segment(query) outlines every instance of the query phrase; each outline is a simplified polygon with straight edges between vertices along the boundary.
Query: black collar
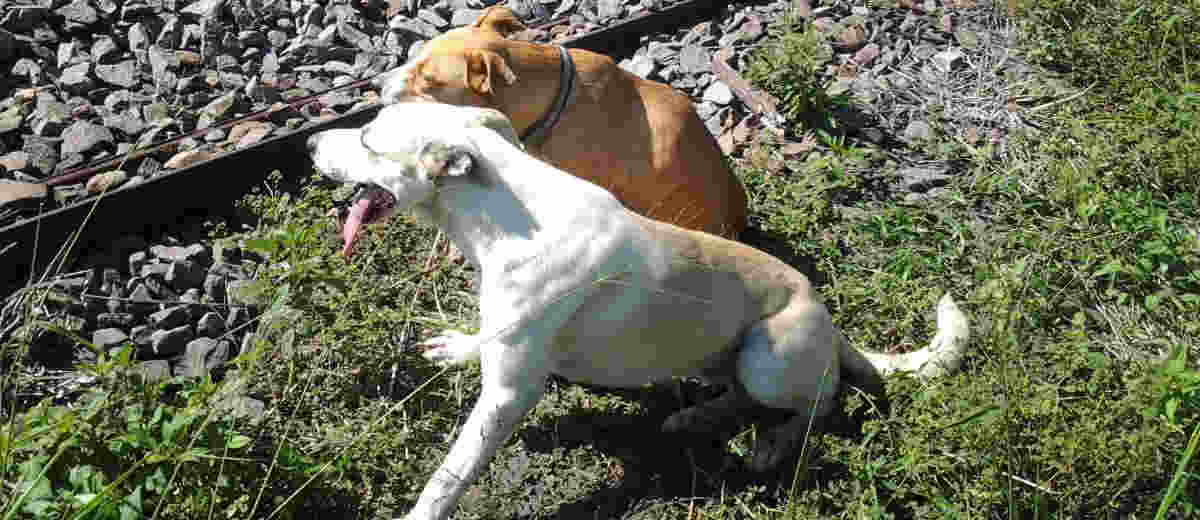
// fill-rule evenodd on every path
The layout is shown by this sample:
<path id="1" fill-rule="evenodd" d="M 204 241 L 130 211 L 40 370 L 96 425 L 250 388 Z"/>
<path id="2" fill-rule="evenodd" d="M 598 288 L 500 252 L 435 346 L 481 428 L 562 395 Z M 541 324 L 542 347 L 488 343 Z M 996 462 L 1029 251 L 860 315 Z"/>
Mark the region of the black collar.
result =
<path id="1" fill-rule="evenodd" d="M 561 57 L 560 66 L 560 86 L 555 99 L 548 112 L 541 118 L 522 133 L 521 140 L 528 146 L 538 146 L 544 142 L 550 130 L 554 127 L 561 117 L 574 91 L 577 71 L 575 65 L 566 48 L 562 46 L 558 46 Z"/>

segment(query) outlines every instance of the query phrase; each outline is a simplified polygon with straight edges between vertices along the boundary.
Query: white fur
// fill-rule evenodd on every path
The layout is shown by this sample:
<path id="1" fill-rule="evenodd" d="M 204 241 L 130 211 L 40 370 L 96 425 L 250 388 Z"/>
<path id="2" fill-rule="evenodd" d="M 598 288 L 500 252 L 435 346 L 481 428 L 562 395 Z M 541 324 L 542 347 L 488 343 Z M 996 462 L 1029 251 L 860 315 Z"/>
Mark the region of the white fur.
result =
<path id="1" fill-rule="evenodd" d="M 954 371 L 960 363 L 968 334 L 966 318 L 947 295 L 938 306 L 938 333 L 931 348 L 903 356 L 866 355 L 852 349 L 805 278 L 781 262 L 750 247 L 649 220 L 628 211 L 606 190 L 558 170 L 522 152 L 504 116 L 492 110 L 428 103 L 404 103 L 385 107 L 374 122 L 359 130 L 332 130 L 315 135 L 310 142 L 316 164 L 325 174 L 343 181 L 375 183 L 393 192 L 399 211 L 408 206 L 443 230 L 479 271 L 481 333 L 472 336 L 451 330 L 432 340 L 426 358 L 451 365 L 479 359 L 483 375 L 481 395 L 449 453 L 422 492 L 408 519 L 443 519 L 542 394 L 546 378 L 553 372 L 572 380 L 626 388 L 678 376 L 698 376 L 745 391 L 717 399 L 709 409 L 687 409 L 668 420 L 668 428 L 682 429 L 711 410 L 736 409 L 741 394 L 762 405 L 795 410 L 798 416 L 772 440 L 784 449 L 794 443 L 798 426 L 832 411 L 842 371 L 861 378 L 879 377 L 876 371 L 913 370 L 924 376 Z M 423 155 L 433 145 L 469 153 L 475 168 L 469 175 L 449 176 L 428 167 Z"/>

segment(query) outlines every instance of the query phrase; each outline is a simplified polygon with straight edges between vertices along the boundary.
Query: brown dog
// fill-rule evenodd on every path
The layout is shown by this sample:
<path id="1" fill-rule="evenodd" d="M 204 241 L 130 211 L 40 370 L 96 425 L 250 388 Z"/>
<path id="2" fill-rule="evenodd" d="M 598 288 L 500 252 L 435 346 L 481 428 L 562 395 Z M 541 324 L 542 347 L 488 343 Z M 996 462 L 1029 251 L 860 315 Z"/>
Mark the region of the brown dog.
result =
<path id="1" fill-rule="evenodd" d="M 646 216 L 685 227 L 733 238 L 745 227 L 747 199 L 741 182 L 726 165 L 716 142 L 696 113 L 689 98 L 665 84 L 645 80 L 618 67 L 610 57 L 583 50 L 570 50 L 507 38 L 526 28 L 511 10 L 503 7 L 489 7 L 472 25 L 451 30 L 427 42 L 419 54 L 380 80 L 384 103 L 419 100 L 497 109 L 507 115 L 520 133 L 528 152 L 559 168 L 608 189 L 629 209 Z"/>

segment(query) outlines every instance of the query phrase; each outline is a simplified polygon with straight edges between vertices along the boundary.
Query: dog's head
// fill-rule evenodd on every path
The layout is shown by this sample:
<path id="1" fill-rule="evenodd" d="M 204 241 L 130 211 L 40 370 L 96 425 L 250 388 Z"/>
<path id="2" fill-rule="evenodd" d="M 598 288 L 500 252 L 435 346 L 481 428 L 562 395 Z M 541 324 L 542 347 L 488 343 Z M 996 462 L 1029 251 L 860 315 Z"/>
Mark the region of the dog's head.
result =
<path id="1" fill-rule="evenodd" d="M 472 136 L 472 128 L 494 131 L 516 146 L 521 146 L 508 118 L 497 110 L 474 107 L 465 107 L 436 103 L 404 103 L 383 108 L 375 120 L 359 129 L 338 129 L 315 133 L 306 143 L 317 170 L 327 177 L 342 183 L 357 184 L 359 188 L 353 198 L 333 212 L 342 222 L 344 243 L 343 254 L 349 258 L 363 225 L 381 220 L 397 210 L 405 210 L 430 199 L 443 187 L 458 182 L 478 182 L 472 178 L 480 160 L 479 150 Z"/>
<path id="2" fill-rule="evenodd" d="M 451 104 L 493 107 L 492 96 L 497 88 L 513 84 L 518 78 L 508 64 L 505 40 L 508 36 L 526 28 L 509 8 L 494 6 L 484 11 L 471 25 L 451 30 L 427 42 L 420 53 L 402 66 L 375 79 L 382 101 L 387 104 L 411 100 L 432 100 Z"/>

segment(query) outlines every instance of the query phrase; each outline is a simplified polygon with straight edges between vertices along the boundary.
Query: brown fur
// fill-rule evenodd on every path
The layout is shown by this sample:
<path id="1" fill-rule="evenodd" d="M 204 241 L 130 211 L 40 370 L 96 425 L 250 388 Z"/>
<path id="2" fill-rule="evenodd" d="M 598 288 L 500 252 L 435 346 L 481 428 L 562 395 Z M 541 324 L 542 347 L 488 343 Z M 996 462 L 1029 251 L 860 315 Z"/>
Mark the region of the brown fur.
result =
<path id="1" fill-rule="evenodd" d="M 640 78 L 618 67 L 610 57 L 575 48 L 569 51 L 578 71 L 576 93 L 559 121 L 542 144 L 529 147 L 529 152 L 555 166 L 610 190 L 622 203 L 637 213 L 681 226 L 734 238 L 745 227 L 747 199 L 741 182 L 726 165 L 718 145 L 695 112 L 690 99 L 667 85 Z M 452 30 L 428 42 L 422 55 L 406 66 L 403 90 L 390 97 L 430 99 L 445 103 L 493 108 L 506 113 L 519 133 L 531 126 L 549 110 L 559 88 L 560 57 L 556 47 L 509 39 L 510 35 L 525 29 L 510 9 L 491 6 L 470 26 Z"/>

